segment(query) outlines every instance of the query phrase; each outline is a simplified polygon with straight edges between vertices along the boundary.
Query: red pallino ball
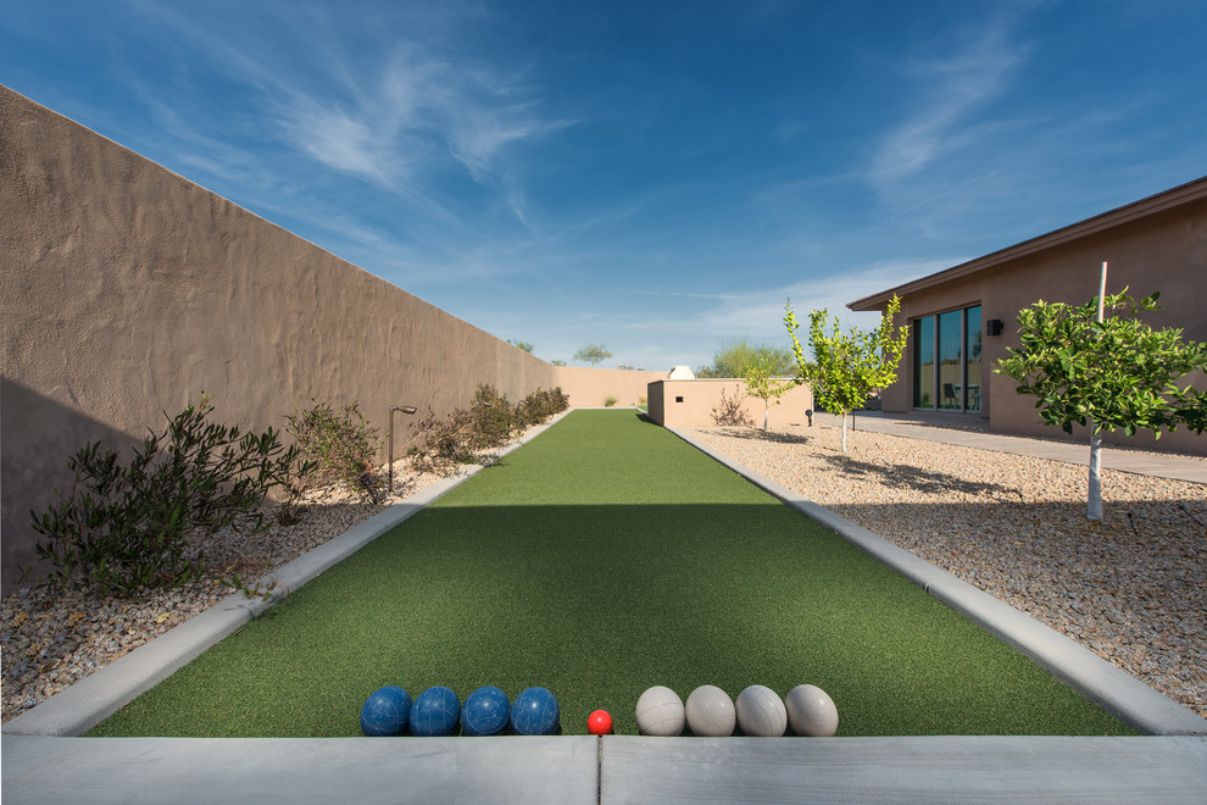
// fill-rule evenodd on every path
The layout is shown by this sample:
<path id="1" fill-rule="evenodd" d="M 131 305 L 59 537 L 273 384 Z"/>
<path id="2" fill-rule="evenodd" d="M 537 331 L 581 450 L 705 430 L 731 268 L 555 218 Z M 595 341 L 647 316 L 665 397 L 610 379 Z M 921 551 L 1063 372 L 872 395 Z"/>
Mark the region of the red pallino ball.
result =
<path id="1" fill-rule="evenodd" d="M 611 734 L 613 727 L 612 716 L 605 710 L 600 709 L 592 712 L 588 718 L 588 730 L 590 734 L 597 735 L 602 735 Z"/>

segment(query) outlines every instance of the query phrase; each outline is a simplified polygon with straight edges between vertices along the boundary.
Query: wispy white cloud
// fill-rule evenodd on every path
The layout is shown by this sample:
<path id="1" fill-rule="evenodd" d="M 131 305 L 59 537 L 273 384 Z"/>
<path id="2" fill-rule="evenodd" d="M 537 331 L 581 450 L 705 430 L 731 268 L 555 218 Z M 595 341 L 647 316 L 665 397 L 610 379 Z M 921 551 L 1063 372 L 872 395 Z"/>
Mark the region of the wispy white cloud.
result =
<path id="1" fill-rule="evenodd" d="M 258 50 L 235 34 L 221 33 L 175 10 L 148 6 L 147 13 L 204 56 L 207 65 L 262 96 L 264 119 L 259 122 L 266 136 L 275 137 L 330 170 L 362 179 L 411 199 L 421 211 L 447 215 L 447 209 L 428 209 L 435 197 L 429 188 L 440 185 L 434 175 L 458 164 L 474 182 L 496 194 L 500 204 L 524 223 L 523 165 L 514 155 L 515 148 L 576 124 L 576 120 L 546 112 L 542 90 L 522 69 L 481 62 L 449 46 L 445 36 L 416 37 L 370 46 L 341 40 L 339 20 L 329 9 L 305 4 L 299 14 L 304 23 L 284 26 L 293 53 L 306 53 L 306 61 L 291 71 Z M 449 28 L 426 19 L 424 29 Z M 446 15 L 462 13 L 454 7 Z"/>
<path id="2" fill-rule="evenodd" d="M 987 24 L 981 33 L 949 58 L 915 57 L 905 66 L 905 73 L 918 87 L 919 99 L 905 120 L 893 127 L 880 141 L 872 160 L 869 177 L 875 186 L 881 188 L 911 177 L 971 141 L 961 129 L 969 124 L 972 114 L 1007 90 L 1012 73 L 1026 60 L 1027 47 L 1011 41 L 1012 21 L 1006 17 Z M 931 43 L 935 50 L 941 50 L 947 43 Z"/>

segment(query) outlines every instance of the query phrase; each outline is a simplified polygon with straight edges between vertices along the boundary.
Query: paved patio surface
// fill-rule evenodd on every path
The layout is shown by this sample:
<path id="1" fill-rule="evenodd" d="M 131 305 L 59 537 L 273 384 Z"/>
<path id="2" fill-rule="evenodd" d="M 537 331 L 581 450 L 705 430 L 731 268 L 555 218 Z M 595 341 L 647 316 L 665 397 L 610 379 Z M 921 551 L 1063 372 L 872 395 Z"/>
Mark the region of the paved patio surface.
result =
<path id="1" fill-rule="evenodd" d="M 965 414 L 905 415 L 886 414 L 879 412 L 858 412 L 855 416 L 855 429 L 955 445 L 1054 460 L 1088 466 L 1089 444 L 1074 444 L 1053 440 L 988 433 L 983 419 Z M 1203 484 L 1207 484 L 1207 460 L 1173 454 L 1163 455 L 1105 446 L 1102 456 L 1103 468 Z M 841 427 L 841 418 L 835 415 L 820 413 L 814 416 L 815 426 Z"/>
<path id="2" fill-rule="evenodd" d="M 811 739 L 695 738 L 593 737 L 400 739 L 107 739 L 7 736 L 3 738 L 3 791 L 6 803 L 203 803 L 226 802 L 288 803 L 507 802 L 542 803 L 701 802 L 993 802 L 1201 803 L 1207 787 L 1207 739 L 1192 737 L 1094 738 L 1028 737 L 951 737 Z"/>

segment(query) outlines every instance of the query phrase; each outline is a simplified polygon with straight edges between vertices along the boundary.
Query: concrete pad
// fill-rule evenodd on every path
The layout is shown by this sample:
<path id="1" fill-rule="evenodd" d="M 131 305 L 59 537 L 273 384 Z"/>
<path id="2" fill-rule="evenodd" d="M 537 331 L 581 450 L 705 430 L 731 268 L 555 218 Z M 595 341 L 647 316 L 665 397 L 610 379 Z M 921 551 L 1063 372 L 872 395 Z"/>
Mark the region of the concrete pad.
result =
<path id="1" fill-rule="evenodd" d="M 475 802 L 596 803 L 598 744 L 595 737 L 265 739 L 69 738 L 6 735 L 3 739 L 3 792 L 6 803 L 76 803 L 83 805 L 106 803 L 325 803 Z"/>
<path id="2" fill-rule="evenodd" d="M 714 451 L 679 430 L 670 431 L 787 504 L 829 528 L 906 576 L 930 593 L 1035 660 L 1067 684 L 1140 731 L 1155 735 L 1207 735 L 1207 721 L 1059 632 L 904 549 Z"/>
<path id="3" fill-rule="evenodd" d="M 602 803 L 648 802 L 809 803 L 972 802 L 1203 803 L 1207 786 L 1207 739 L 1192 737 L 1140 738 L 986 737 L 828 738 L 657 738 L 612 736 L 603 739 L 600 787 Z"/>
<path id="4" fill-rule="evenodd" d="M 4 734 L 73 736 L 82 734 L 163 680 L 272 605 L 404 521 L 481 470 L 482 466 L 471 466 L 456 475 L 434 483 L 279 568 L 259 581 L 260 586 L 274 589 L 267 597 L 248 598 L 241 592 L 232 595 L 71 686 L 3 725 Z M 535 438 L 569 414 L 568 410 L 529 431 L 522 439 L 495 454 L 502 457 Z"/>

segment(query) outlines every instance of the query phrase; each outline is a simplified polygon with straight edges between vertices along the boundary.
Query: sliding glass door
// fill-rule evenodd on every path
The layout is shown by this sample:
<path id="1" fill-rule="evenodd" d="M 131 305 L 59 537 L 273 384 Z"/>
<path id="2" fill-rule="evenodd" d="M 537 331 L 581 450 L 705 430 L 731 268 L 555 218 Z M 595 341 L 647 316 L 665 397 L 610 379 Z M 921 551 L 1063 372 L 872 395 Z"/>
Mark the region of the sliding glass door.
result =
<path id="1" fill-rule="evenodd" d="M 979 305 L 919 318 L 913 322 L 914 406 L 919 408 L 980 411 L 981 353 L 981 309 Z"/>
<path id="2" fill-rule="evenodd" d="M 935 320 L 933 316 L 914 321 L 914 337 L 915 351 L 914 374 L 915 378 L 914 391 L 914 406 L 926 408 L 934 406 L 935 367 L 934 352 Z"/>

